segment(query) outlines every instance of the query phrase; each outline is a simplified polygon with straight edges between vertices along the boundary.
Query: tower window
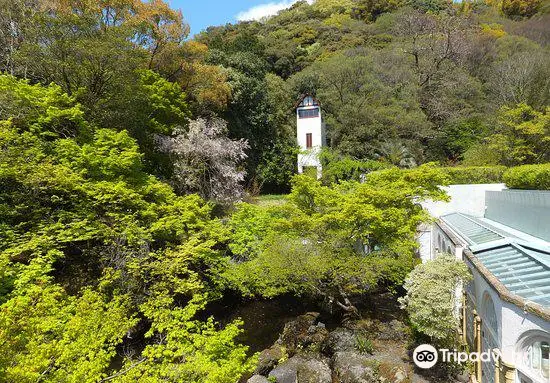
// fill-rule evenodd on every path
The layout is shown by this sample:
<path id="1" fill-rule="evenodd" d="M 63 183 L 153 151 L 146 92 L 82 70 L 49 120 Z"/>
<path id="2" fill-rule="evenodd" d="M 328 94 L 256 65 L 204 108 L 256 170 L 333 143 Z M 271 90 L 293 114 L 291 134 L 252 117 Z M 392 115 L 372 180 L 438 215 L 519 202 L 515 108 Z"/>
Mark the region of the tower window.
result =
<path id="1" fill-rule="evenodd" d="M 298 111 L 298 115 L 300 119 L 305 118 L 312 118 L 319 117 L 319 108 L 314 108 L 312 109 L 299 109 Z"/>
<path id="2" fill-rule="evenodd" d="M 312 147 L 312 133 L 306 133 L 306 147 L 307 149 L 311 149 Z"/>

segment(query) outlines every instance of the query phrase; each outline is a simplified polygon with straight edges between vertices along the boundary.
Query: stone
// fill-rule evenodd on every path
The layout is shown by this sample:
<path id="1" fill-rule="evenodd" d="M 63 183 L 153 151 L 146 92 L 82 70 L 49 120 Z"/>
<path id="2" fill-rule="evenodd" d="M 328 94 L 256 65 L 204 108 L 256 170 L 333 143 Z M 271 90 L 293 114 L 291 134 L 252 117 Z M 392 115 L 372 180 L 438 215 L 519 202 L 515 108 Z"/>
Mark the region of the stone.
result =
<path id="1" fill-rule="evenodd" d="M 322 351 L 328 355 L 332 355 L 336 353 L 342 351 L 356 351 L 356 337 L 353 331 L 349 329 L 343 328 L 339 328 L 329 333 L 322 347 Z"/>
<path id="2" fill-rule="evenodd" d="M 412 368 L 408 365 L 401 362 L 385 360 L 380 362 L 378 369 L 378 372 L 381 382 L 394 383 L 401 383 L 422 382 L 413 379 L 414 374 Z"/>
<path id="3" fill-rule="evenodd" d="M 401 368 L 397 368 L 395 372 L 394 379 L 394 383 L 402 383 L 408 380 L 408 374 Z"/>
<path id="4" fill-rule="evenodd" d="M 383 322 L 379 323 L 377 334 L 376 338 L 382 340 L 393 340 L 395 341 L 406 340 L 408 336 L 408 327 L 402 322 L 395 319 L 389 322 Z"/>
<path id="5" fill-rule="evenodd" d="M 258 363 L 256 368 L 253 374 L 267 375 L 278 363 L 282 359 L 284 355 L 283 350 L 281 345 L 276 344 L 271 347 L 262 351 L 259 355 L 258 359 Z"/>
<path id="6" fill-rule="evenodd" d="M 302 346 L 306 346 L 312 344 L 319 344 L 323 342 L 327 337 L 329 333 L 324 326 L 320 327 L 321 326 L 310 326 L 307 332 L 307 336 L 299 337 L 299 342 Z"/>
<path id="7" fill-rule="evenodd" d="M 306 348 L 311 345 L 314 345 L 322 343 L 328 335 L 328 330 L 323 326 L 315 325 L 320 313 L 310 312 L 296 318 L 296 319 L 285 324 L 283 331 L 276 343 L 286 348 L 289 355 L 294 355 L 298 350 Z"/>
<path id="8" fill-rule="evenodd" d="M 375 362 L 374 362 L 366 356 L 353 351 L 339 351 L 334 354 L 332 361 L 333 370 L 340 383 L 378 383 L 378 376 L 374 367 Z"/>
<path id="9" fill-rule="evenodd" d="M 297 355 L 293 357 L 275 367 L 269 374 L 269 378 L 274 378 L 277 383 L 332 383 L 332 374 L 328 362 L 323 358 Z"/>
<path id="10" fill-rule="evenodd" d="M 463 382 L 465 383 L 470 382 L 470 374 L 466 370 L 456 376 L 458 382 Z"/>
<path id="11" fill-rule="evenodd" d="M 268 379 L 264 376 L 260 375 L 254 375 L 246 381 L 248 382 L 246 383 L 270 383 Z"/>

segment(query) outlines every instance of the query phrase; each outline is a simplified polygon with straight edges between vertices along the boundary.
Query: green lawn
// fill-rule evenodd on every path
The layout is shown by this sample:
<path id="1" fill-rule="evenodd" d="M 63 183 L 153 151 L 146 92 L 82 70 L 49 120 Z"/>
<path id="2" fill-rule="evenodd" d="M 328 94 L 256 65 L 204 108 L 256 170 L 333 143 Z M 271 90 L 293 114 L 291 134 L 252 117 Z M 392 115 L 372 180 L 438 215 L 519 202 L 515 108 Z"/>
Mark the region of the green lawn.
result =
<path id="1" fill-rule="evenodd" d="M 284 194 L 265 194 L 267 195 L 262 195 L 255 197 L 256 202 L 258 205 L 265 206 L 271 206 L 280 205 L 284 203 L 285 201 L 284 199 L 286 195 Z"/>

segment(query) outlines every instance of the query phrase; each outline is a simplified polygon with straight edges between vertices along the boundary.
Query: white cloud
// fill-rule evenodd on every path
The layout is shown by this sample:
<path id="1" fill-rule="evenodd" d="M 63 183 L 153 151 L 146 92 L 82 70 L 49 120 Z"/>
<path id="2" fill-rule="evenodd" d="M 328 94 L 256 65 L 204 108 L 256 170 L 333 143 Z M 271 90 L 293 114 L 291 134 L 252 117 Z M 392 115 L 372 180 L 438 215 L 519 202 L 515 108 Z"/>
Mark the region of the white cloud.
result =
<path id="1" fill-rule="evenodd" d="M 240 12 L 236 17 L 237 21 L 241 21 L 260 20 L 265 17 L 273 16 L 282 10 L 290 7 L 300 0 L 283 0 L 279 2 L 273 2 L 262 4 L 252 7 L 245 11 Z M 313 0 L 308 0 L 309 4 Z"/>

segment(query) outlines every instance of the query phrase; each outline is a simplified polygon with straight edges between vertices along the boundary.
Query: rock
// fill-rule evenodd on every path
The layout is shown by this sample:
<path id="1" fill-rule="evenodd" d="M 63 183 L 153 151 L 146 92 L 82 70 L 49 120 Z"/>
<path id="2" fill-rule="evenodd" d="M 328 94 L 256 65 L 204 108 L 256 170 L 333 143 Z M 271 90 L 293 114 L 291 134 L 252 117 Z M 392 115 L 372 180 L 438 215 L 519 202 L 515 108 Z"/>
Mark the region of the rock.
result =
<path id="1" fill-rule="evenodd" d="M 378 383 L 378 377 L 374 367 L 374 362 L 365 356 L 353 351 L 340 351 L 335 353 L 332 360 L 333 370 L 340 383 Z"/>
<path id="2" fill-rule="evenodd" d="M 456 376 L 458 382 L 466 382 L 464 383 L 470 382 L 470 376 L 468 372 L 466 370 Z"/>
<path id="3" fill-rule="evenodd" d="M 322 343 L 329 334 L 324 325 L 315 325 L 320 313 L 310 312 L 296 318 L 295 320 L 286 323 L 283 331 L 277 342 L 277 344 L 284 346 L 289 354 L 289 355 L 293 355 L 300 349 L 308 347 L 308 346 Z"/>
<path id="4" fill-rule="evenodd" d="M 379 365 L 378 370 L 380 382 L 395 383 L 401 383 L 422 382 L 413 379 L 413 369 L 408 365 L 401 362 L 384 360 Z"/>
<path id="5" fill-rule="evenodd" d="M 275 368 L 269 373 L 268 377 L 275 379 L 275 382 L 280 383 L 297 383 L 297 366 L 292 361 L 293 357 L 287 361 L 282 363 Z"/>
<path id="6" fill-rule="evenodd" d="M 269 378 L 273 377 L 277 383 L 331 383 L 332 381 L 331 371 L 327 361 L 323 358 L 319 358 L 306 356 L 299 356 L 297 355 L 280 364 L 269 373 Z"/>
<path id="7" fill-rule="evenodd" d="M 408 328 L 405 324 L 395 319 L 389 322 L 379 322 L 376 338 L 382 340 L 396 340 L 394 341 L 402 340 L 406 340 L 408 336 Z"/>
<path id="8" fill-rule="evenodd" d="M 394 383 L 402 383 L 408 380 L 408 374 L 401 368 L 397 368 L 394 375 Z"/>
<path id="9" fill-rule="evenodd" d="M 333 355 L 337 352 L 346 351 L 356 351 L 356 337 L 353 331 L 348 329 L 343 328 L 339 328 L 329 333 L 322 347 L 323 352 L 329 355 Z"/>
<path id="10" fill-rule="evenodd" d="M 247 383 L 269 383 L 269 381 L 265 376 L 259 375 L 253 375 L 252 377 L 247 380 Z"/>
<path id="11" fill-rule="evenodd" d="M 310 326 L 307 331 L 307 336 L 299 338 L 299 343 L 303 345 L 316 344 L 321 344 L 327 337 L 329 333 L 324 326 L 320 326 Z"/>
<path id="12" fill-rule="evenodd" d="M 284 355 L 283 349 L 280 345 L 276 344 L 271 347 L 262 351 L 259 355 L 258 360 L 258 364 L 253 374 L 267 375 L 278 363 L 282 359 Z"/>

